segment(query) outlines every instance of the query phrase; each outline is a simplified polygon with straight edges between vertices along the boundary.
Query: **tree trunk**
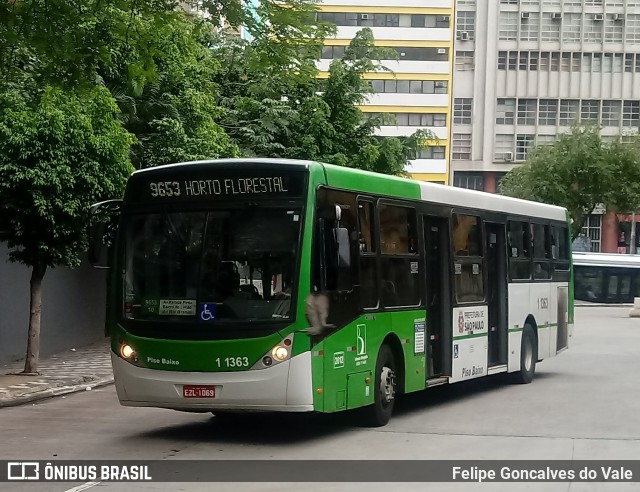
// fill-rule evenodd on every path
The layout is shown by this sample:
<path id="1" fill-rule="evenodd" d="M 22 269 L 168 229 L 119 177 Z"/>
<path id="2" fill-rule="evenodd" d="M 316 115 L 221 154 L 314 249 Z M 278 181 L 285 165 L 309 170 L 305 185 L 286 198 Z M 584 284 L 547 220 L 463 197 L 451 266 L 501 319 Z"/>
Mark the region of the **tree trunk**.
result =
<path id="1" fill-rule="evenodd" d="M 41 310 L 42 302 L 42 281 L 46 271 L 47 266 L 39 262 L 32 266 L 32 273 L 30 283 L 30 309 L 27 350 L 26 355 L 25 366 L 23 372 L 25 374 L 37 374 L 39 358 L 40 346 Z"/>

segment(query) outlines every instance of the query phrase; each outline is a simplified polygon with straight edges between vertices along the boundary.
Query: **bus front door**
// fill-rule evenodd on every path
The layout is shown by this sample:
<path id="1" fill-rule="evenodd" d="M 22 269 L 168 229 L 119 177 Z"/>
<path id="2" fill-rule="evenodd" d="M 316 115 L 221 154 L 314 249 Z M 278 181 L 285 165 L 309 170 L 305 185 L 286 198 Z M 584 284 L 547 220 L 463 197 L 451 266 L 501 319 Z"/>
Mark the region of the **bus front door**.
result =
<path id="1" fill-rule="evenodd" d="M 451 311 L 450 286 L 448 218 L 432 216 L 424 216 L 423 221 L 426 266 L 425 270 L 427 343 L 426 371 L 427 379 L 451 375 Z"/>
<path id="2" fill-rule="evenodd" d="M 486 245 L 488 265 L 488 279 L 487 292 L 489 325 L 488 340 L 488 367 L 506 364 L 507 360 L 508 313 L 507 272 L 506 239 L 505 224 L 486 223 Z"/>

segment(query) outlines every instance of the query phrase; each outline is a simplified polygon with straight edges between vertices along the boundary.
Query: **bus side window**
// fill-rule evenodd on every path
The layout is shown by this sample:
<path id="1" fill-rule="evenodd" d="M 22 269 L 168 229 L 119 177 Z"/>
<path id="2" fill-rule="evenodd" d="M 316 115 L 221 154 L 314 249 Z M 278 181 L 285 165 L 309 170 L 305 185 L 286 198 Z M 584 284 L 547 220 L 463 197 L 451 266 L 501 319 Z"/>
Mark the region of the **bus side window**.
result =
<path id="1" fill-rule="evenodd" d="M 530 248 L 531 249 L 529 234 L 529 226 L 528 222 L 514 221 L 509 221 L 508 226 L 509 256 L 509 271 L 511 280 L 527 280 L 531 278 Z"/>
<path id="2" fill-rule="evenodd" d="M 417 253 L 417 233 L 415 209 L 402 206 L 379 204 L 378 209 L 380 228 L 380 256 L 381 297 L 384 306 L 389 307 L 418 305 L 420 301 L 419 269 L 420 259 Z"/>
<path id="3" fill-rule="evenodd" d="M 378 298 L 377 262 L 375 236 L 374 203 L 367 201 L 358 201 L 358 208 L 359 260 L 360 308 L 377 308 L 379 303 Z"/>
<path id="4" fill-rule="evenodd" d="M 551 227 L 551 245 L 554 275 L 554 280 L 559 280 L 563 281 L 568 280 L 569 276 L 570 263 L 569 260 L 569 241 L 568 236 L 569 232 L 567 227 L 555 225 Z"/>
<path id="5" fill-rule="evenodd" d="M 483 256 L 481 222 L 479 217 L 460 214 L 453 214 L 452 221 L 452 231 L 454 255 L 454 272 L 456 299 L 458 303 L 479 302 L 484 300 Z"/>
<path id="6" fill-rule="evenodd" d="M 534 263 L 534 279 L 542 280 L 551 278 L 551 263 L 549 260 L 551 256 L 550 248 L 549 227 L 545 225 L 537 224 L 531 224 L 531 230 L 532 244 Z"/>

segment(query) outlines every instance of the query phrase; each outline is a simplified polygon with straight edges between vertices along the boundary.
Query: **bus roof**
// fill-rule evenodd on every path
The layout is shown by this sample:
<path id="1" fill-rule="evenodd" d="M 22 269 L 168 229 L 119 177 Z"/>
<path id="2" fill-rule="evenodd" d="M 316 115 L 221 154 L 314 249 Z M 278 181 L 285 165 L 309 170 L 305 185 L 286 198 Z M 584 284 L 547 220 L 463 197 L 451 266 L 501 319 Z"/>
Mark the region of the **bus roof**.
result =
<path id="1" fill-rule="evenodd" d="M 640 255 L 608 253 L 599 253 L 573 252 L 573 264 L 579 266 L 590 266 L 613 267 L 636 268 L 640 268 Z"/>
<path id="2" fill-rule="evenodd" d="M 311 168 L 316 167 L 322 168 L 328 185 L 344 189 L 419 200 L 458 207 L 486 210 L 509 214 L 551 219 L 565 222 L 567 217 L 566 210 L 561 207 L 508 197 L 500 195 L 416 180 L 323 163 L 315 161 L 274 158 L 236 158 L 230 159 L 207 160 L 170 164 L 134 171 L 134 175 L 144 173 L 166 170 L 176 167 L 188 165 L 198 169 L 218 164 L 248 165 L 253 164 L 267 164 L 278 166 Z"/>

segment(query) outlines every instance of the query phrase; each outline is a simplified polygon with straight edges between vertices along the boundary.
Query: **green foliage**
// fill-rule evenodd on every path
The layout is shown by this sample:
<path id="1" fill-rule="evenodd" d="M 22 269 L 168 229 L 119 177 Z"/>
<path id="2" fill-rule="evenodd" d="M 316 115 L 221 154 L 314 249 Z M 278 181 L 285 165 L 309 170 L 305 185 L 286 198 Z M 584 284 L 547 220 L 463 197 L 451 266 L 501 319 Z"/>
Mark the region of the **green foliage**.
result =
<path id="1" fill-rule="evenodd" d="M 81 254 L 86 248 L 86 228 L 89 206 L 94 202 L 121 195 L 126 180 L 132 170 L 127 152 L 134 138 L 120 126 L 115 118 L 117 109 L 107 89 L 97 87 L 85 92 L 75 92 L 46 87 L 33 101 L 13 92 L 0 92 L 0 215 L 0 230 L 10 249 L 10 259 L 32 266 L 75 266 L 79 264 Z"/>
<path id="2" fill-rule="evenodd" d="M 114 64 L 102 67 L 99 71 L 105 85 L 110 89 L 122 111 L 121 117 L 124 127 L 137 137 L 137 143 L 132 150 L 132 160 L 135 167 L 140 168 L 175 162 L 209 158 L 238 156 L 238 149 L 216 122 L 223 110 L 217 106 L 217 91 L 213 79 L 220 69 L 220 63 L 212 54 L 210 46 L 216 40 L 211 26 L 199 19 L 190 19 L 181 14 L 173 17 L 171 21 L 158 27 L 152 19 L 142 17 L 137 20 L 136 30 L 146 41 L 145 49 L 153 53 L 151 60 L 157 74 L 153 80 L 140 79 L 131 68 L 138 56 L 135 52 L 122 56 Z"/>
<path id="3" fill-rule="evenodd" d="M 560 135 L 554 143 L 537 147 L 530 152 L 525 163 L 509 172 L 500 182 L 501 192 L 510 196 L 562 206 L 568 209 L 573 220 L 572 229 L 573 236 L 577 237 L 586 219 L 598 204 L 603 204 L 609 208 L 624 213 L 629 213 L 640 209 L 640 146 L 637 141 L 632 144 L 623 144 L 619 142 L 605 143 L 601 139 L 599 128 L 592 126 L 575 126 L 567 133 Z"/>

